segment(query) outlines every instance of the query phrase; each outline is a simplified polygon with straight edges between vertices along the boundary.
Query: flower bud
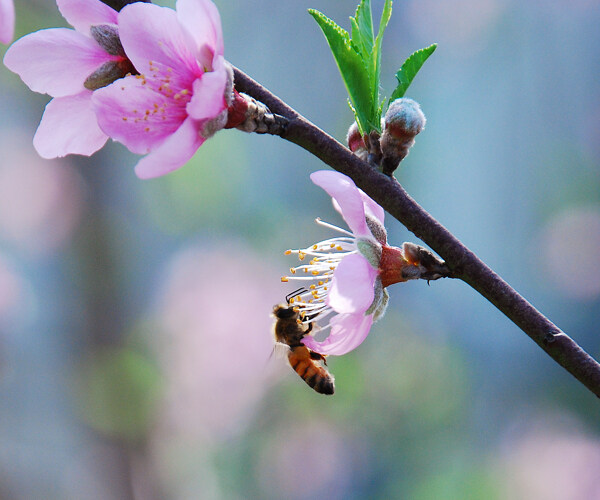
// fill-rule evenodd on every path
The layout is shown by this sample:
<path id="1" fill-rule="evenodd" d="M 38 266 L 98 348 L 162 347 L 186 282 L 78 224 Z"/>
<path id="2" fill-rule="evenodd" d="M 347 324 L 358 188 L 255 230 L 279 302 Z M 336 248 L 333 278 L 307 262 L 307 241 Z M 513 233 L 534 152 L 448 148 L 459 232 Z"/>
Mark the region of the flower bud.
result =
<path id="1" fill-rule="evenodd" d="M 364 139 L 360 133 L 356 122 L 353 122 L 348 130 L 347 137 L 347 143 L 350 150 L 360 158 L 364 161 L 367 159 L 367 151 Z"/>
<path id="2" fill-rule="evenodd" d="M 392 102 L 386 113 L 384 121 L 384 131 L 382 135 L 380 143 L 383 156 L 383 160 L 382 165 L 384 174 L 391 175 L 398 165 L 407 155 L 414 142 L 414 137 L 424 129 L 426 123 L 426 119 L 417 102 L 408 98 L 400 98 Z"/>

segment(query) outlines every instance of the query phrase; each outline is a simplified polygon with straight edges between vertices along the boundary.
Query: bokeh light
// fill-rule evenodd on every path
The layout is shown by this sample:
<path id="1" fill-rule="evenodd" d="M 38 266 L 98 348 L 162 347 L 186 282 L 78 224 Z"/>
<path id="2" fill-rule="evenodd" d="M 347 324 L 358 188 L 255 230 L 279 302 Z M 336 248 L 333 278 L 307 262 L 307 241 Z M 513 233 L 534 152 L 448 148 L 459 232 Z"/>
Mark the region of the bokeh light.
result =
<path id="1" fill-rule="evenodd" d="M 4 131 L 0 137 L 0 148 L 3 152 L 3 160 L 0 164 L 0 237 L 32 255 L 44 255 L 52 252 L 66 243 L 81 219 L 85 191 L 82 179 L 67 160 L 46 161 L 41 158 L 31 148 L 30 138 L 21 133 Z"/>
<path id="2" fill-rule="evenodd" d="M 575 417 L 564 414 L 541 412 L 532 412 L 523 416 L 512 425 L 501 447 L 498 472 L 502 474 L 502 499 L 520 500 L 531 499 L 560 500 L 588 500 L 600 498 L 600 440 L 598 436 L 586 429 Z"/>
<path id="3" fill-rule="evenodd" d="M 555 214 L 547 223 L 536 243 L 542 249 L 541 258 L 543 265 L 543 276 L 560 294 L 575 299 L 592 300 L 598 297 L 600 293 L 600 267 L 598 263 L 600 244 L 600 205 L 570 207 Z"/>

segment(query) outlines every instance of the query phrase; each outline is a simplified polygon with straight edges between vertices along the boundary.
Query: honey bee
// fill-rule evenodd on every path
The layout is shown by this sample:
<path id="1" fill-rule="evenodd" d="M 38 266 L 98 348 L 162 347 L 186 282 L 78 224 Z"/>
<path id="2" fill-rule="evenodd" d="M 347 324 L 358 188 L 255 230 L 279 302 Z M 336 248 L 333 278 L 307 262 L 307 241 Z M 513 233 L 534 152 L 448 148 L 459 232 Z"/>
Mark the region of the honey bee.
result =
<path id="1" fill-rule="evenodd" d="M 290 365 L 305 382 L 318 393 L 329 395 L 334 394 L 334 377 L 319 362 L 327 363 L 324 356 L 307 348 L 301 341 L 312 329 L 312 322 L 307 325 L 301 323 L 300 314 L 290 303 L 291 297 L 298 295 L 297 291 L 285 298 L 287 303 L 274 306 L 273 313 L 276 319 L 274 330 L 276 341 L 289 347 L 287 355 Z"/>

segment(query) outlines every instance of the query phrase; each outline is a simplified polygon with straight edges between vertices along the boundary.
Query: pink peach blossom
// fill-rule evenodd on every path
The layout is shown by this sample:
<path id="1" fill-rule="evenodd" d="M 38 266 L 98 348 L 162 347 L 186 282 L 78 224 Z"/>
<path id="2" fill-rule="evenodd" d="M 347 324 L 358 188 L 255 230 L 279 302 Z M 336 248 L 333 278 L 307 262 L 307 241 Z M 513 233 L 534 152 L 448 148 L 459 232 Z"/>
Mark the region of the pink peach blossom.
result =
<path id="1" fill-rule="evenodd" d="M 308 284 L 301 293 L 293 296 L 288 302 L 299 312 L 304 324 L 314 324 L 310 335 L 304 337 L 303 342 L 309 349 L 323 355 L 342 355 L 358 347 L 366 338 L 373 323 L 385 313 L 389 297 L 386 288 L 392 284 L 416 279 L 435 280 L 449 275 L 450 271 L 444 262 L 424 247 L 406 241 L 401 248 L 387 245 L 387 233 L 384 226 L 384 211 L 380 206 L 356 186 L 349 177 L 335 171 L 318 171 L 311 175 L 312 181 L 326 191 L 332 198 L 333 205 L 342 216 L 351 230 L 347 231 L 317 219 L 318 223 L 339 232 L 344 235 L 322 241 L 300 250 L 288 250 L 286 254 L 296 253 L 301 261 L 310 256 L 310 263 L 291 268 L 291 276 L 283 277 L 282 281 L 298 280 Z M 312 335 L 329 329 L 328 337 L 318 342 Z M 331 314 L 335 314 L 326 325 L 322 325 L 324 319 Z"/>
<path id="2" fill-rule="evenodd" d="M 0 43 L 9 44 L 12 40 L 14 35 L 15 15 L 13 0 L 0 0 Z"/>
<path id="3" fill-rule="evenodd" d="M 340 213 L 351 230 L 350 232 L 318 220 L 320 224 L 341 232 L 344 236 L 328 239 L 301 250 L 292 250 L 287 253 L 297 253 L 302 260 L 307 256 L 312 258 L 309 263 L 292 269 L 292 275 L 283 279 L 311 282 L 308 292 L 295 297 L 294 304 L 307 321 L 321 322 L 326 316 L 335 313 L 327 325 L 319 329 L 331 328 L 326 340 L 318 341 L 313 336 L 306 336 L 302 342 L 310 349 L 324 355 L 342 355 L 354 349 L 364 341 L 374 321 L 384 314 L 388 299 L 387 291 L 382 286 L 379 267 L 383 247 L 387 246 L 383 209 L 357 187 L 349 177 L 334 171 L 319 171 L 311 174 L 311 180 L 326 191 L 332 198 L 334 206 Z"/>
<path id="4" fill-rule="evenodd" d="M 148 154 L 136 165 L 136 173 L 141 179 L 163 175 L 180 167 L 188 161 L 207 138 L 226 124 L 228 100 L 232 93 L 232 77 L 230 67 L 223 57 L 223 43 L 219 13 L 211 0 L 177 0 L 176 10 L 145 3 L 136 3 L 126 6 L 118 15 L 120 38 L 126 53 L 140 74 L 135 76 L 129 76 L 95 92 L 93 98 L 98 121 L 103 131 L 136 154 Z"/>
<path id="5" fill-rule="evenodd" d="M 10 70 L 18 74 L 32 91 L 50 94 L 53 98 L 47 105 L 34 139 L 34 145 L 41 157 L 48 158 L 61 157 L 71 153 L 90 155 L 102 147 L 108 138 L 98 125 L 91 100 L 94 91 L 84 85 L 89 78 L 108 65 L 121 65 L 126 72 L 130 66 L 123 54 L 109 53 L 92 34 L 92 27 L 108 27 L 116 32 L 117 12 L 99 0 L 57 0 L 58 7 L 62 15 L 75 29 L 58 28 L 46 29 L 32 33 L 16 41 L 6 52 L 4 63 Z"/>

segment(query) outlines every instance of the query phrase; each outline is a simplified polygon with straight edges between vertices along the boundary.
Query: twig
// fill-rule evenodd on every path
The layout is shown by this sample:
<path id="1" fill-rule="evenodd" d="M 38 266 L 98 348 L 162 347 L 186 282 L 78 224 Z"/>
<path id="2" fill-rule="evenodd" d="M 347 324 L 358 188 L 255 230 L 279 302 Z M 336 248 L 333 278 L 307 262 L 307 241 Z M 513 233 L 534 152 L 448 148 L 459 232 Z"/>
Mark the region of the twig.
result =
<path id="1" fill-rule="evenodd" d="M 273 113 L 287 117 L 290 121 L 281 137 L 302 147 L 336 170 L 350 176 L 357 185 L 407 228 L 439 254 L 446 262 L 454 277 L 464 281 L 486 298 L 520 328 L 553 359 L 596 395 L 600 398 L 600 364 L 589 355 L 574 341 L 537 310 L 419 205 L 415 202 L 395 179 L 379 172 L 360 159 L 336 140 L 307 120 L 269 91 L 235 67 L 235 89 L 244 92 L 267 105 Z"/>

